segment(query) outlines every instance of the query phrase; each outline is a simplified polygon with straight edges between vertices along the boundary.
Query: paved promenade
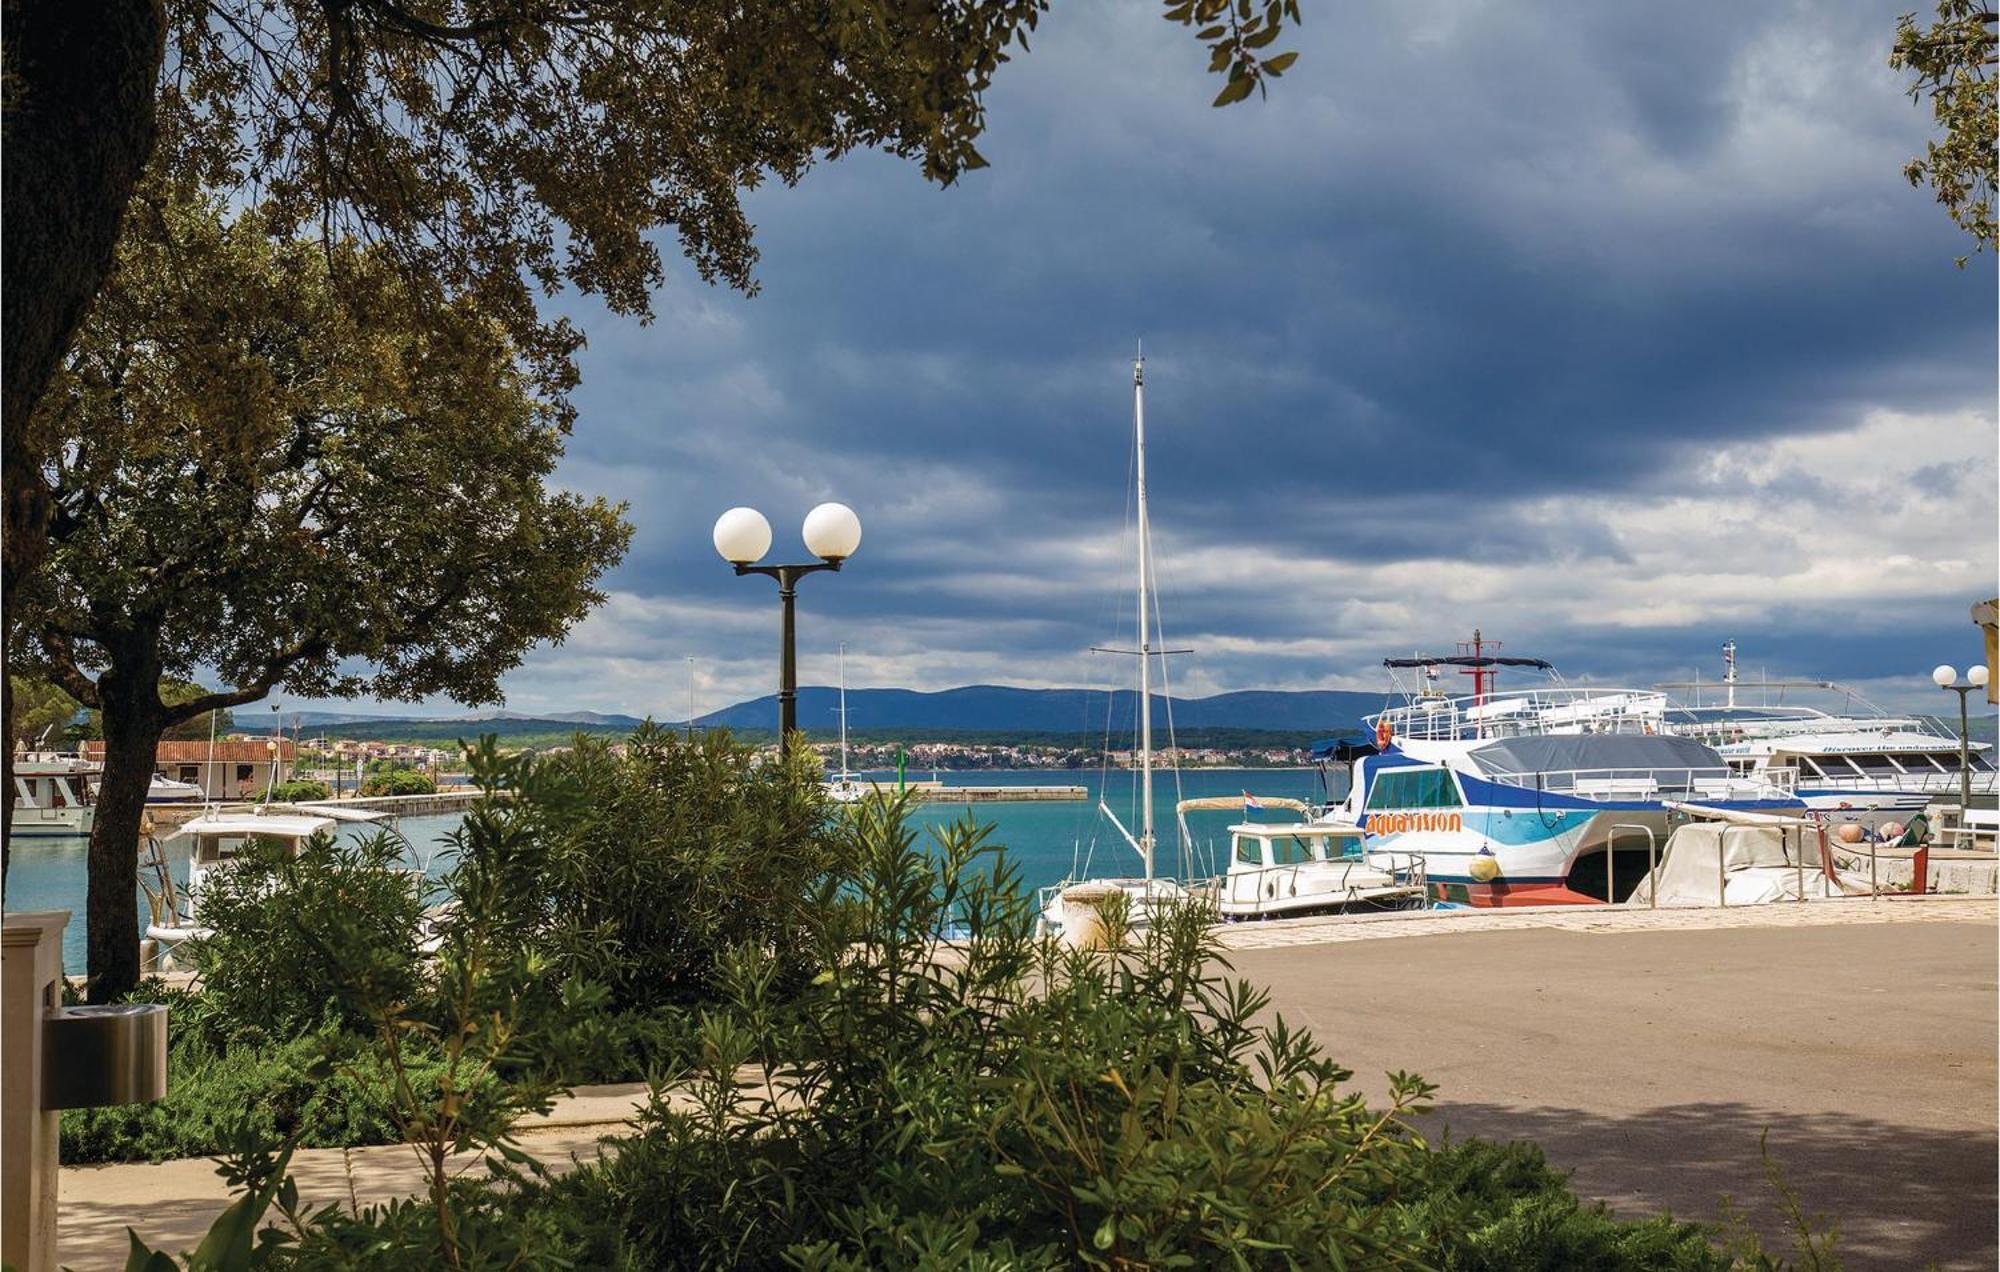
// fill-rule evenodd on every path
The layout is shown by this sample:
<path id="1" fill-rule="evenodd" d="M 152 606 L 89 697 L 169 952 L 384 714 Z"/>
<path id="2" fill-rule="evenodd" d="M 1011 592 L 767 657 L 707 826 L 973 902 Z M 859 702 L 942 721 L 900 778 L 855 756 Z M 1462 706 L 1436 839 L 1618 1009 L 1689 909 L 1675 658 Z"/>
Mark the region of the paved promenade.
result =
<path id="1" fill-rule="evenodd" d="M 1237 926 L 1225 934 L 1237 971 L 1271 987 L 1276 1009 L 1314 1031 L 1378 1098 L 1388 1069 L 1409 1068 L 1443 1085 L 1433 1131 L 1539 1141 L 1585 1194 L 1635 1213 L 1670 1206 L 1676 1213 L 1712 1220 L 1725 1192 L 1772 1226 L 1757 1138 L 1768 1127 L 1771 1149 L 1810 1208 L 1839 1218 L 1848 1267 L 1995 1266 L 1996 905 L 1993 899 L 1940 898 L 1690 911 L 1560 910 Z M 62 1172 L 61 1261 L 78 1269 L 122 1267 L 127 1223 L 167 1249 L 191 1248 L 228 1199 L 209 1162 L 71 1168 Z M 418 1189 L 414 1155 L 406 1146 L 297 1153 L 302 1196 L 314 1201 L 378 1201 Z M 590 1153 L 631 1112 L 639 1087 L 587 1088 L 524 1137 L 524 1146 L 552 1164 Z"/>
<path id="2" fill-rule="evenodd" d="M 1583 1193 L 1631 1213 L 1661 1209 L 1712 1221 L 1727 1193 L 1779 1242 L 1758 1148 L 1761 1131 L 1808 1209 L 1837 1217 L 1848 1267 L 1994 1268 L 1996 1261 L 1996 906 L 1991 898 L 1615 914 L 1601 910 L 1482 916 L 1473 922 L 1386 919 L 1337 929 L 1343 938 L 1298 945 L 1285 930 L 1232 933 L 1236 970 L 1270 987 L 1277 1011 L 1314 1032 L 1374 1097 L 1386 1092 L 1386 1071 L 1409 1068 L 1442 1085 L 1431 1127 L 1464 1136 L 1538 1141 Z"/>

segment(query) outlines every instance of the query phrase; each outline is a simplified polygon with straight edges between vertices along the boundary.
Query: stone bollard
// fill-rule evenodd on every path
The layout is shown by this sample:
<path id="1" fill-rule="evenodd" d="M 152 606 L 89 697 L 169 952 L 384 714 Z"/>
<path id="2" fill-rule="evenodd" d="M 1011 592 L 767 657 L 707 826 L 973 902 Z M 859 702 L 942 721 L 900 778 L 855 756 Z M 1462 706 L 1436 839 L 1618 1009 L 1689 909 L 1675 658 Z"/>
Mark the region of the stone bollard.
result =
<path id="1" fill-rule="evenodd" d="M 8 914 L 0 940 L 0 1171 L 0 1259 L 20 1272 L 42 1272 L 55 1267 L 59 1110 L 43 1107 L 43 1021 L 61 1005 L 61 942 L 70 915 L 64 911 Z"/>
<path id="2" fill-rule="evenodd" d="M 0 1216 L 0 1261 L 20 1272 L 43 1272 L 56 1266 L 60 1110 L 156 1100 L 166 1093 L 167 1010 L 157 1003 L 64 1008 L 61 1001 L 62 942 L 68 911 L 7 915 L 0 964 L 0 1070 Z"/>

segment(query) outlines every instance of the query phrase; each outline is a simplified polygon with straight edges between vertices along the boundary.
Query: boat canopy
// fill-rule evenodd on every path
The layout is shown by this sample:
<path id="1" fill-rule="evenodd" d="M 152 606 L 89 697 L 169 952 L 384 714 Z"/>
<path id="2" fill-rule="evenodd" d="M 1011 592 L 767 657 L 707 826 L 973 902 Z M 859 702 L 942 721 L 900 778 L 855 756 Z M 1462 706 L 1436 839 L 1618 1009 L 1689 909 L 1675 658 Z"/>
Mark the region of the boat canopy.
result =
<path id="1" fill-rule="evenodd" d="M 1467 756 L 1486 773 L 1520 775 L 1558 772 L 1723 769 L 1726 765 L 1715 751 L 1695 739 L 1669 735 L 1608 733 L 1600 734 L 1549 734 L 1512 737 L 1490 741 L 1473 748 Z"/>
<path id="2" fill-rule="evenodd" d="M 340 822 L 371 823 L 383 821 L 390 817 L 389 813 L 375 809 L 366 809 L 316 803 L 301 803 L 281 807 L 291 811 L 305 815 L 330 818 Z"/>
<path id="3" fill-rule="evenodd" d="M 194 818 L 177 828 L 173 837 L 251 836 L 260 835 L 281 838 L 308 838 L 315 834 L 334 830 L 339 823 L 334 817 L 293 814 L 221 813 Z"/>
<path id="4" fill-rule="evenodd" d="M 1379 749 L 1370 739 L 1348 737 L 1320 739 L 1311 744 L 1310 756 L 1315 763 L 1323 763 L 1329 761 L 1345 763 L 1377 753 Z"/>
<path id="5" fill-rule="evenodd" d="M 1423 656 L 1408 658 L 1384 658 L 1383 666 L 1389 668 L 1418 668 L 1436 666 L 1446 666 L 1470 668 L 1501 667 L 1525 667 L 1554 671 L 1553 663 L 1537 658 L 1518 657 L 1454 655 L 1437 657 Z"/>
<path id="6" fill-rule="evenodd" d="M 1176 806 L 1176 813 L 1184 813 L 1192 811 L 1237 811 L 1246 808 L 1245 796 L 1234 796 L 1218 796 L 1183 799 Z M 1312 807 L 1304 802 L 1293 798 L 1260 796 L 1254 798 L 1257 805 L 1284 809 L 1301 813 L 1310 813 Z"/>

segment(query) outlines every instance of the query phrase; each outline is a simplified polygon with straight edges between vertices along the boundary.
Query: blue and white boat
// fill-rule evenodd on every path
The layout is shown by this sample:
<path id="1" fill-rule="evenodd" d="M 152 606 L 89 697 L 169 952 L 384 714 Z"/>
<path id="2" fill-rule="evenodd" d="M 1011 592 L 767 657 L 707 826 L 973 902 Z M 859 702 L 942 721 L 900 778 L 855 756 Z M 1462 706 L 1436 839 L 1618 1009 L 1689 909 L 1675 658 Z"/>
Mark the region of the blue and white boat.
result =
<path id="1" fill-rule="evenodd" d="M 1654 691 L 1568 687 L 1541 659 L 1500 659 L 1481 651 L 1448 658 L 1391 659 L 1387 666 L 1422 670 L 1421 686 L 1403 705 L 1366 718 L 1376 742 L 1352 760 L 1347 797 L 1324 816 L 1363 831 L 1369 853 L 1396 860 L 1419 858 L 1435 899 L 1482 907 L 1546 904 L 1601 904 L 1624 899 L 1647 873 L 1649 840 L 1663 843 L 1680 803 L 1745 812 L 1803 811 L 1788 769 L 1741 774 L 1701 741 L 1660 732 Z M 1490 689 L 1490 678 L 1502 665 L 1547 672 L 1549 686 L 1503 693 Z M 1454 699 L 1434 692 L 1438 669 L 1454 666 L 1475 675 L 1475 694 Z"/>

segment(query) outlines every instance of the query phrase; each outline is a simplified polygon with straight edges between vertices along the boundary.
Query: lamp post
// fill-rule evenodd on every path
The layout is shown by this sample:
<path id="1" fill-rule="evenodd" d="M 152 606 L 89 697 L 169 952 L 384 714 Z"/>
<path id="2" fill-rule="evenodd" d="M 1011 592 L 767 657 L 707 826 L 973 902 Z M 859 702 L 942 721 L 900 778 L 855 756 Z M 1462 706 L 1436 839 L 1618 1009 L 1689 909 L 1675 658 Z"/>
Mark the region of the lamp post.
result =
<path id="1" fill-rule="evenodd" d="M 855 513 L 842 503 L 828 502 L 815 507 L 806 517 L 801 531 L 807 549 L 821 560 L 809 564 L 767 565 L 757 564 L 769 549 L 772 535 L 769 523 L 761 513 L 748 507 L 732 508 L 716 520 L 712 538 L 718 553 L 741 575 L 760 574 L 777 580 L 782 608 L 779 703 L 780 707 L 780 758 L 790 755 L 791 734 L 796 730 L 796 684 L 794 604 L 798 579 L 823 569 L 836 571 L 854 554 L 861 541 L 861 525 Z"/>
<path id="2" fill-rule="evenodd" d="M 1950 665 L 1939 665 L 1933 670 L 1932 679 L 1940 688 L 1957 693 L 1960 707 L 1960 749 L 1962 809 L 1969 811 L 1971 807 L 1972 790 L 1969 745 L 1969 723 L 1967 699 L 1971 692 L 1985 687 L 1989 678 L 1988 668 L 1982 663 L 1969 668 L 1966 673 L 1967 684 L 1958 684 L 1958 671 Z"/>

